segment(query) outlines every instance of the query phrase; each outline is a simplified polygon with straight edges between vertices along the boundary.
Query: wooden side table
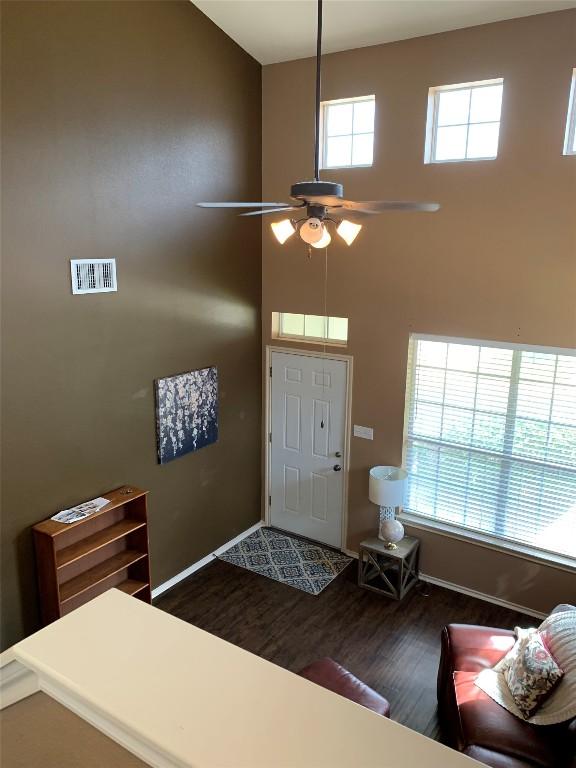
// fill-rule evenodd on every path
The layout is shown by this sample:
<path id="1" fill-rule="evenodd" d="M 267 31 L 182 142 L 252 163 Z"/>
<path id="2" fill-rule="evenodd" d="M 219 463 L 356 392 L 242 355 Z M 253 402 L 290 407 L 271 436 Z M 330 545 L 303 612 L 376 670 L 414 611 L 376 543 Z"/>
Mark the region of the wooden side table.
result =
<path id="1" fill-rule="evenodd" d="M 396 549 L 388 549 L 382 540 L 374 537 L 362 541 L 359 548 L 358 573 L 358 584 L 362 587 L 400 601 L 418 580 L 418 562 L 420 541 L 416 537 L 406 536 L 398 544 Z"/>

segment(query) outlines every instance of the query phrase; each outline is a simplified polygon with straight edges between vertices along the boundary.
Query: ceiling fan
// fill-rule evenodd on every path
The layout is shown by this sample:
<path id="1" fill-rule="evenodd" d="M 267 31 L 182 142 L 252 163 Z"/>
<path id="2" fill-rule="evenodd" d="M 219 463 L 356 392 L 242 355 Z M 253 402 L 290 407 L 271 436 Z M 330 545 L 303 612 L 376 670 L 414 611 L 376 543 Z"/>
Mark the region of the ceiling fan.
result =
<path id="1" fill-rule="evenodd" d="M 201 202 L 198 206 L 208 208 L 257 208 L 261 209 L 238 214 L 242 216 L 255 216 L 273 214 L 288 211 L 297 211 L 304 214 L 302 218 L 296 219 L 289 218 L 270 224 L 277 241 L 282 244 L 297 231 L 304 242 L 315 248 L 326 248 L 332 240 L 326 224 L 330 221 L 337 225 L 336 231 L 348 245 L 352 243 L 363 226 L 342 216 L 347 215 L 353 217 L 378 214 L 387 211 L 415 211 L 434 212 L 440 208 L 439 203 L 388 201 L 364 201 L 358 202 L 344 199 L 342 184 L 320 180 L 320 135 L 322 12 L 323 0 L 318 0 L 316 72 L 315 133 L 314 180 L 299 182 L 291 186 L 290 197 L 292 202 Z"/>

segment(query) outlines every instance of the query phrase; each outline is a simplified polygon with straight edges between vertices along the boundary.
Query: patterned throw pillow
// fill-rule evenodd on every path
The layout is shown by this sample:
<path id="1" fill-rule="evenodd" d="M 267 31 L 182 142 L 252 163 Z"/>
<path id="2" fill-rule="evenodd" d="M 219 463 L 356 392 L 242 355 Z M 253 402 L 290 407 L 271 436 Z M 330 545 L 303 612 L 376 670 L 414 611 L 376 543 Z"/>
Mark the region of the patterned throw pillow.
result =
<path id="1" fill-rule="evenodd" d="M 564 674 L 547 648 L 539 631 L 524 635 L 519 641 L 516 655 L 503 670 L 505 679 L 516 705 L 525 719 L 530 718 L 560 681 Z"/>

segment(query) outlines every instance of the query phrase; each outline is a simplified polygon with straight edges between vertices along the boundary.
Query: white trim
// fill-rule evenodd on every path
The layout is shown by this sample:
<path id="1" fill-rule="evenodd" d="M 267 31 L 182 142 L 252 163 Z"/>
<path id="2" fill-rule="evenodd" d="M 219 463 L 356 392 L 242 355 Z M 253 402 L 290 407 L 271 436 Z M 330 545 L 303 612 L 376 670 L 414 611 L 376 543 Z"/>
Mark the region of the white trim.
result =
<path id="1" fill-rule="evenodd" d="M 465 530 L 447 523 L 437 521 L 431 518 L 425 518 L 404 509 L 398 516 L 401 522 L 410 527 L 427 531 L 505 554 L 511 556 L 571 573 L 575 573 L 576 569 L 574 559 L 567 556 L 541 551 L 519 543 L 510 541 L 508 545 L 505 540 L 494 537 L 469 529 Z"/>
<path id="2" fill-rule="evenodd" d="M 0 655 L 0 709 L 4 709 L 21 700 L 26 698 L 40 690 L 38 677 L 35 672 L 29 669 L 16 658 L 12 649 L 9 649 Z"/>
<path id="3" fill-rule="evenodd" d="M 420 580 L 478 599 L 515 611 L 516 611 L 541 619 L 546 618 L 548 614 L 539 612 L 527 607 L 475 590 L 440 579 L 424 573 L 420 572 L 419 575 Z"/>
<path id="4" fill-rule="evenodd" d="M 343 488 L 341 534 L 341 540 L 340 549 L 344 552 L 347 538 L 349 498 L 349 479 L 351 444 L 352 404 L 353 380 L 353 356 L 328 352 L 322 353 L 311 350 L 297 349 L 282 346 L 266 345 L 264 373 L 265 377 L 264 398 L 265 414 L 264 433 L 263 437 L 265 442 L 264 459 L 264 491 L 262 516 L 265 525 L 270 525 L 270 515 L 269 498 L 270 494 L 271 448 L 268 437 L 271 429 L 271 378 L 269 374 L 273 352 L 318 358 L 322 358 L 342 361 L 346 363 L 347 374 L 346 380 L 344 453 L 342 465 L 343 473 Z"/>
<path id="5" fill-rule="evenodd" d="M 574 138 L 576 131 L 576 67 L 572 73 L 566 125 L 563 153 L 566 156 L 572 156 L 576 155 L 576 150 L 572 149 Z"/>
<path id="6" fill-rule="evenodd" d="M 61 681 L 41 676 L 40 689 L 53 699 L 58 702 L 105 735 L 148 765 L 158 768 L 186 768 L 186 764 L 174 757 L 160 750 L 151 742 L 145 740 L 143 736 L 134 731 L 124 724 L 107 715 L 104 711 L 97 708 L 90 702 L 83 699 L 80 694 L 67 688 Z"/>
<path id="7" fill-rule="evenodd" d="M 561 355 L 566 356 L 576 356 L 576 349 L 572 348 L 568 348 L 538 345 L 533 345 L 521 343 L 474 339 L 463 337 L 454 337 L 414 332 L 410 333 L 410 339 L 438 342 L 471 345 L 479 345 L 505 349 L 537 352 Z"/>
<path id="8" fill-rule="evenodd" d="M 419 580 L 435 585 L 487 602 L 541 619 L 546 618 L 548 614 L 539 612 L 527 607 L 469 588 L 420 572 L 418 574 Z M 360 558 L 358 552 L 346 549 L 345 554 L 356 559 Z"/>
<path id="9" fill-rule="evenodd" d="M 264 525 L 263 521 L 260 521 L 235 537 L 201 559 L 197 561 L 184 570 L 165 582 L 154 588 L 151 593 L 152 599 L 157 597 L 211 562 L 221 554 L 247 537 Z"/>

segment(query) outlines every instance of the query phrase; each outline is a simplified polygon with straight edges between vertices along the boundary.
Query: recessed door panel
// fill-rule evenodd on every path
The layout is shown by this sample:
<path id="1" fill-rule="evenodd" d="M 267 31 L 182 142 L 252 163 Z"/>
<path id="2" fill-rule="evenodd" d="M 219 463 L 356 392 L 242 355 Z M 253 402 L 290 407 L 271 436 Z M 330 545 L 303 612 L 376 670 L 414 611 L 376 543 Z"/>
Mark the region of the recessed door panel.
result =
<path id="1" fill-rule="evenodd" d="M 331 377 L 329 372 L 323 371 L 313 371 L 313 385 L 317 387 L 327 388 L 331 388 Z"/>
<path id="2" fill-rule="evenodd" d="M 299 395 L 294 395 L 285 393 L 284 424 L 284 447 L 289 450 L 300 451 L 301 445 L 301 399 Z"/>
<path id="3" fill-rule="evenodd" d="M 302 369 L 298 368 L 289 367 L 285 367 L 285 381 L 288 382 L 301 383 L 302 379 Z"/>
<path id="4" fill-rule="evenodd" d="M 326 475 L 312 473 L 311 477 L 312 491 L 311 515 L 317 520 L 326 521 L 328 517 L 328 479 Z"/>
<path id="5" fill-rule="evenodd" d="M 297 514 L 300 510 L 300 468 L 284 465 L 284 507 L 286 511 Z"/>

